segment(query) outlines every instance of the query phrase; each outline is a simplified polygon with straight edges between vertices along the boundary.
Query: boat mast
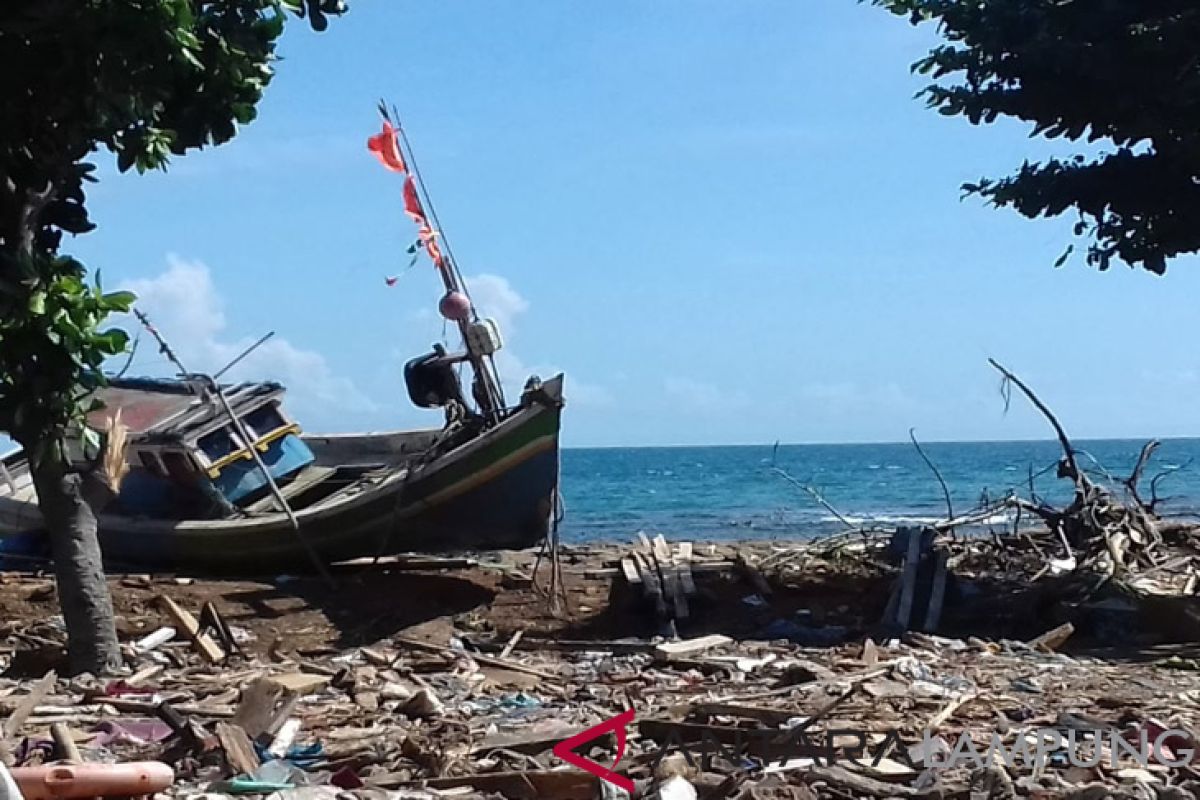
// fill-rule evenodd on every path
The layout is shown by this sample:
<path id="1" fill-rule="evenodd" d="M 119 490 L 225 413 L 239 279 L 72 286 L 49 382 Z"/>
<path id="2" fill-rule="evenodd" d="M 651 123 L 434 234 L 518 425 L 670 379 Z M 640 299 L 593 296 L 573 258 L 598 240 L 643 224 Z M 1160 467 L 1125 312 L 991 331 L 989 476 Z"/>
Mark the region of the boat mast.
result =
<path id="1" fill-rule="evenodd" d="M 440 241 L 439 247 L 442 251 L 442 263 L 435 264 L 447 292 L 457 292 L 467 297 L 470 304 L 470 312 L 467 318 L 456 320 L 467 356 L 476 377 L 483 389 L 483 396 L 475 399 L 483 405 L 481 411 L 485 417 L 494 422 L 499 420 L 499 414 L 505 407 L 505 399 L 493 356 L 479 351 L 470 331 L 472 327 L 480 322 L 480 318 L 421 176 L 411 144 L 393 106 L 392 115 L 402 153 L 410 169 L 410 173 L 434 229 L 433 235 Z M 384 118 L 390 121 L 386 108 L 381 101 L 379 109 Z"/>

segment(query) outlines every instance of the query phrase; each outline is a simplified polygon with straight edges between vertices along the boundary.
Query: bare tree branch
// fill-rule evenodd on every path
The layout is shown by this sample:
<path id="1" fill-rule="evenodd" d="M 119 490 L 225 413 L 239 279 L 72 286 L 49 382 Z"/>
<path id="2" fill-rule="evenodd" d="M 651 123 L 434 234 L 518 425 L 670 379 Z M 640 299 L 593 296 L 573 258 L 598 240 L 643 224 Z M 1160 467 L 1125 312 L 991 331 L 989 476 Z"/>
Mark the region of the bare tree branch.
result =
<path id="1" fill-rule="evenodd" d="M 1054 429 L 1060 444 L 1064 452 L 1065 465 L 1069 473 L 1066 477 L 1070 477 L 1076 484 L 1078 489 L 1082 492 L 1086 487 L 1086 478 L 1079 469 L 1075 456 L 1074 448 L 1065 431 L 1053 413 L 1022 380 L 1013 373 L 993 359 L 989 357 L 988 362 L 1003 375 L 1007 384 L 1015 385 L 1047 419 Z"/>
<path id="2" fill-rule="evenodd" d="M 781 468 L 772 466 L 772 471 L 806 493 L 844 525 L 850 529 L 858 531 L 862 527 L 852 523 L 840 512 L 825 500 L 823 496 L 814 488 L 801 482 Z"/>
<path id="3" fill-rule="evenodd" d="M 954 513 L 950 493 L 946 483 L 937 467 L 927 455 L 918 441 L 915 436 L 915 428 L 909 428 L 909 435 L 914 446 L 926 464 L 934 474 L 942 489 L 947 509 L 947 519 L 954 519 Z"/>

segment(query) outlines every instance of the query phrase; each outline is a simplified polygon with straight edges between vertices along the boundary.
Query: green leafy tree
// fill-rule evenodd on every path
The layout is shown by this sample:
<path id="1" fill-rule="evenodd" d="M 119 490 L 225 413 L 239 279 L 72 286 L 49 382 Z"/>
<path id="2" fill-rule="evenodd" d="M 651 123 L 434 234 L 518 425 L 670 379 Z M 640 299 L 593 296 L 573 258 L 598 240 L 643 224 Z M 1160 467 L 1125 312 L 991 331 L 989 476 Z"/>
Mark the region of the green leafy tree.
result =
<path id="1" fill-rule="evenodd" d="M 934 22 L 945 42 L 913 65 L 913 70 L 934 80 L 922 93 L 929 105 L 945 115 L 964 117 L 977 125 L 1009 116 L 1032 124 L 1032 135 L 1091 144 L 1075 156 L 1022 164 L 1013 175 L 964 185 L 964 191 L 1031 217 L 1052 217 L 1071 211 L 1079 214 L 1074 233 L 1087 244 L 1087 262 L 1104 271 L 1115 259 L 1162 275 L 1170 258 L 1200 249 L 1200 17 L 1200 6 L 1192 0 L 871 0 L 916 24 Z M 1075 245 L 1057 263 L 1063 264 Z"/>
<path id="2" fill-rule="evenodd" d="M 315 30 L 326 28 L 326 15 L 342 13 L 341 0 L 6 0 L 0 4 L 0 192 L 0 428 L 23 446 L 51 543 L 73 670 L 100 673 L 119 665 L 120 658 L 96 532 L 95 510 L 113 495 L 112 474 L 73 470 L 64 445 L 81 424 L 93 389 L 103 383 L 102 363 L 127 347 L 126 333 L 103 327 L 107 314 L 128 310 L 135 298 L 128 293 L 104 293 L 97 280 L 89 285 L 84 265 L 62 252 L 63 234 L 80 235 L 93 229 L 84 194 L 95 169 L 87 160 L 105 149 L 115 155 L 120 171 L 164 169 L 171 157 L 232 139 L 239 125 L 249 124 L 272 76 L 275 48 L 289 13 L 306 16 Z"/>

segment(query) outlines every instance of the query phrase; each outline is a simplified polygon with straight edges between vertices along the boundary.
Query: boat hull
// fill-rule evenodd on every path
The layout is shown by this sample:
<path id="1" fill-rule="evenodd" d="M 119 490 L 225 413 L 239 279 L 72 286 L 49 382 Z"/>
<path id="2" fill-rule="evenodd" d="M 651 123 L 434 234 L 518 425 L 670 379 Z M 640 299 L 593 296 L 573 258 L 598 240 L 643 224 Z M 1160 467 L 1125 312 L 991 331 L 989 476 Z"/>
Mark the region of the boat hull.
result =
<path id="1" fill-rule="evenodd" d="M 525 407 L 492 429 L 422 466 L 383 471 L 377 482 L 335 502 L 316 504 L 297 512 L 298 532 L 285 514 L 277 513 L 244 519 L 168 521 L 103 514 L 99 518 L 101 546 L 107 561 L 149 568 L 262 574 L 313 568 L 302 538 L 327 562 L 408 552 L 440 552 L 521 548 L 537 544 L 548 532 L 558 484 L 558 440 L 561 405 L 560 384 L 548 381 L 546 397 Z M 0 530 L 13 531 L 16 517 L 29 529 L 29 508 L 15 509 L 0 496 Z M 308 438 L 320 460 L 322 437 Z M 379 434 L 380 446 L 391 446 L 388 434 Z M 437 433 L 427 432 L 424 441 Z"/>

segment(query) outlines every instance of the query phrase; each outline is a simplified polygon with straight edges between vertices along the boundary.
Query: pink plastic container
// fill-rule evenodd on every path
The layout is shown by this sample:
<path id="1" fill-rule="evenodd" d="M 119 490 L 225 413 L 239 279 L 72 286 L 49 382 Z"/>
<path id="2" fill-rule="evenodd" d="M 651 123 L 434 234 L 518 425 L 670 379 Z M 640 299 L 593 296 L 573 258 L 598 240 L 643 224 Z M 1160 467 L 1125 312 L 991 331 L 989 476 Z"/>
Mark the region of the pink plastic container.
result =
<path id="1" fill-rule="evenodd" d="M 34 767 L 13 767 L 10 772 L 26 800 L 54 800 L 76 798 L 149 795 L 170 787 L 174 781 L 174 773 L 171 767 L 160 762 L 149 761 L 115 764 L 50 764 Z"/>

